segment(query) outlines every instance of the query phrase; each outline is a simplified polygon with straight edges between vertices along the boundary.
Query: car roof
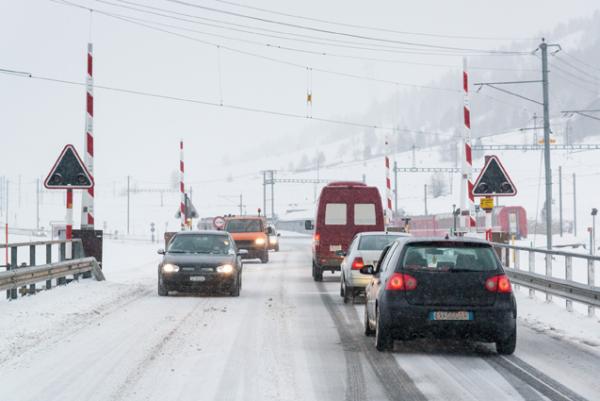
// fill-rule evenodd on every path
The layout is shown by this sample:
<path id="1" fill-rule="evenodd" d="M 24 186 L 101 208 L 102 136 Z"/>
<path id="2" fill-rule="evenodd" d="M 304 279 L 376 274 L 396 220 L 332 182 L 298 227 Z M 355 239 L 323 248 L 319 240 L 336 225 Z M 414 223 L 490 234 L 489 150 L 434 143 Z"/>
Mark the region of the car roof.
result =
<path id="1" fill-rule="evenodd" d="M 201 234 L 206 235 L 223 235 L 228 236 L 229 234 L 228 232 L 219 230 L 195 230 L 191 231 L 181 231 L 176 233 L 175 235 L 197 235 Z"/>
<path id="2" fill-rule="evenodd" d="M 398 236 L 399 237 L 410 237 L 412 236 L 408 233 L 403 232 L 387 231 L 371 231 L 369 232 L 361 232 L 356 235 L 361 236 L 382 235 Z"/>
<path id="3" fill-rule="evenodd" d="M 485 244 L 492 245 L 487 241 L 482 239 L 469 237 L 441 236 L 439 237 L 406 237 L 396 241 L 401 241 L 405 244 L 415 243 L 432 242 L 445 242 L 449 243 L 478 244 Z"/>

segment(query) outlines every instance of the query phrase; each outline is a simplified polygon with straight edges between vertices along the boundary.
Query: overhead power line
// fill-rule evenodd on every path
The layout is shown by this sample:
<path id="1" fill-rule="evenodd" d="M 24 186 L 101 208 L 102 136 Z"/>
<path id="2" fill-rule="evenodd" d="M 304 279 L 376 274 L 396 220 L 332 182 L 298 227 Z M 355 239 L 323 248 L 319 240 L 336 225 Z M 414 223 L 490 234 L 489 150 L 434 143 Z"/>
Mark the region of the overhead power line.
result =
<path id="1" fill-rule="evenodd" d="M 295 119 L 310 120 L 340 125 L 383 130 L 395 132 L 402 132 L 418 134 L 435 135 L 452 135 L 447 133 L 408 129 L 395 127 L 390 127 L 374 124 L 349 121 L 330 118 L 310 116 L 297 113 L 279 111 L 233 104 L 224 104 L 201 99 L 187 98 L 131 89 L 95 84 L 94 89 L 104 90 L 166 100 L 198 104 L 202 105 L 249 112 L 273 115 L 283 117 L 287 117 Z M 0 72 L 9 76 L 15 77 L 26 78 L 57 83 L 66 85 L 85 86 L 86 82 L 81 82 L 25 73 L 17 75 L 11 70 L 0 68 Z"/>
<path id="2" fill-rule="evenodd" d="M 340 22 L 305 16 L 277 11 L 270 9 L 263 8 L 225 0 L 213 0 L 213 1 L 237 7 L 244 8 L 276 15 L 309 21 L 360 29 L 406 35 L 454 39 L 485 40 L 539 40 L 535 38 L 497 37 L 472 36 L 470 35 L 458 35 L 420 32 L 402 31 L 386 28 Z"/>
<path id="3" fill-rule="evenodd" d="M 292 23 L 265 18 L 201 5 L 179 0 L 164 0 L 172 3 L 200 9 L 216 13 L 247 19 L 272 24 L 280 25 L 298 29 L 312 31 L 332 35 L 377 42 L 390 43 L 411 46 L 418 48 L 423 48 L 453 51 L 460 53 L 461 55 L 465 52 L 471 52 L 484 54 L 503 55 L 526 55 L 530 53 L 523 52 L 470 48 L 449 46 L 436 44 L 422 43 L 371 36 L 320 28 Z M 123 0 L 118 1 L 125 2 Z"/>

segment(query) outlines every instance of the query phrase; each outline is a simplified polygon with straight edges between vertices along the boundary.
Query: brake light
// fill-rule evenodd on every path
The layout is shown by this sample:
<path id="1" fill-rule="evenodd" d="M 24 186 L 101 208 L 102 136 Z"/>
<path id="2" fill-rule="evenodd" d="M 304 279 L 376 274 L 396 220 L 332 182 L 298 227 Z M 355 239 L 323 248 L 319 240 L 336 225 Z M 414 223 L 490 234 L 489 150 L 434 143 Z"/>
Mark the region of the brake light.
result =
<path id="1" fill-rule="evenodd" d="M 353 270 L 359 270 L 363 268 L 364 266 L 364 262 L 362 258 L 363 257 L 356 257 L 353 262 L 351 268 Z"/>
<path id="2" fill-rule="evenodd" d="M 504 293 L 511 293 L 512 289 L 510 281 L 507 275 L 499 275 L 498 276 L 494 276 L 487 279 L 485 283 L 485 289 L 491 292 Z"/>
<path id="3" fill-rule="evenodd" d="M 315 233 L 313 237 L 314 244 L 318 246 L 320 242 L 320 235 L 319 233 Z"/>
<path id="4" fill-rule="evenodd" d="M 394 273 L 387 282 L 386 286 L 386 290 L 399 291 L 411 291 L 417 288 L 417 280 L 413 277 L 407 274 L 398 273 Z"/>

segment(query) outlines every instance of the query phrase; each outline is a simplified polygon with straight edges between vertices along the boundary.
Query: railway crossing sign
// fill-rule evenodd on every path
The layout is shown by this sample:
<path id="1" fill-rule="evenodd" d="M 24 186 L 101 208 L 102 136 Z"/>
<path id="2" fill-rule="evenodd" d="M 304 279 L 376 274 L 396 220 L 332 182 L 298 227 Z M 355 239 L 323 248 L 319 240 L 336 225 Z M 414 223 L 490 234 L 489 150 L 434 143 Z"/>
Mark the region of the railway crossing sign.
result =
<path id="1" fill-rule="evenodd" d="M 225 220 L 223 217 L 219 216 L 218 216 L 213 219 L 213 224 L 216 229 L 221 230 L 225 227 Z"/>
<path id="2" fill-rule="evenodd" d="M 514 196 L 518 193 L 516 187 L 510 178 L 497 156 L 493 155 L 489 156 L 486 156 L 486 161 L 484 166 L 473 186 L 473 196 L 484 197 Z"/>
<path id="3" fill-rule="evenodd" d="M 44 186 L 49 189 L 88 189 L 94 187 L 94 181 L 75 149 L 71 144 L 65 146 L 44 182 Z"/>

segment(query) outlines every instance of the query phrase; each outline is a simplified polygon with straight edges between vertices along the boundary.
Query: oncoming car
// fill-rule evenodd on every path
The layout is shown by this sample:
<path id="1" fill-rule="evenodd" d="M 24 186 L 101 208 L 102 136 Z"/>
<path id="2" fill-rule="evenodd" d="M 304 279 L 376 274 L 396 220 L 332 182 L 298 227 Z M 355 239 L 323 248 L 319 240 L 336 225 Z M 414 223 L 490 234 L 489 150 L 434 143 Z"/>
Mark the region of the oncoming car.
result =
<path id="1" fill-rule="evenodd" d="M 170 241 L 166 251 L 161 249 L 158 253 L 164 255 L 162 261 L 158 267 L 158 295 L 165 296 L 172 290 L 183 291 L 203 291 L 208 290 L 226 292 L 233 296 L 239 296 L 242 284 L 242 265 L 241 256 L 248 251 L 237 251 L 234 241 L 228 233 L 221 231 L 187 231 L 176 233 Z"/>
<path id="2" fill-rule="evenodd" d="M 269 247 L 268 245 L 269 250 L 272 250 L 276 252 L 279 252 L 280 247 L 279 246 L 279 241 L 280 233 L 278 233 L 273 225 L 269 225 L 267 228 L 268 240 Z"/>
<path id="3" fill-rule="evenodd" d="M 269 260 L 269 253 L 268 232 L 266 219 L 261 216 L 231 216 L 226 218 L 224 230 L 230 233 L 235 242 L 238 249 L 248 251 L 243 258 L 250 259 L 260 259 L 261 263 L 267 263 Z"/>
<path id="4" fill-rule="evenodd" d="M 338 251 L 344 258 L 341 265 L 340 294 L 343 298 L 344 302 L 354 301 L 355 296 L 364 291 L 364 290 L 372 278 L 361 273 L 360 269 L 367 265 L 371 264 L 375 266 L 384 248 L 397 239 L 410 236 L 410 234 L 397 232 L 363 232 L 356 235 L 352 241 L 348 248 L 348 252 Z"/>
<path id="5" fill-rule="evenodd" d="M 495 343 L 497 352 L 501 354 L 512 354 L 516 346 L 516 324 L 517 308 L 510 281 L 506 275 L 498 257 L 489 243 L 484 240 L 456 238 L 407 238 L 398 240 L 384 250 L 377 266 L 367 265 L 360 271 L 373 277 L 366 289 L 365 335 L 374 335 L 376 348 L 381 351 L 392 348 L 394 340 L 409 340 L 417 337 L 456 338 Z"/>

